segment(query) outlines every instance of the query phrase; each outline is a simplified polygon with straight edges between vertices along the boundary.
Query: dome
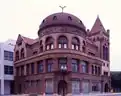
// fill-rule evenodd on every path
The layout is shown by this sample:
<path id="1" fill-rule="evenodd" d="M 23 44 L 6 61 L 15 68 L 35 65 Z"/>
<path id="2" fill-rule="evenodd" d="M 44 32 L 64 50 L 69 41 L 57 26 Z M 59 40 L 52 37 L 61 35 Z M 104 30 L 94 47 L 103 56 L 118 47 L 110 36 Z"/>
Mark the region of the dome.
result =
<path id="1" fill-rule="evenodd" d="M 61 13 L 55 13 L 51 15 L 50 15 L 44 19 L 40 26 L 39 27 L 40 30 L 47 27 L 51 26 L 62 25 L 68 25 L 80 28 L 84 30 L 85 30 L 85 27 L 81 20 L 75 16 L 71 14 L 63 12 L 59 12 Z"/>

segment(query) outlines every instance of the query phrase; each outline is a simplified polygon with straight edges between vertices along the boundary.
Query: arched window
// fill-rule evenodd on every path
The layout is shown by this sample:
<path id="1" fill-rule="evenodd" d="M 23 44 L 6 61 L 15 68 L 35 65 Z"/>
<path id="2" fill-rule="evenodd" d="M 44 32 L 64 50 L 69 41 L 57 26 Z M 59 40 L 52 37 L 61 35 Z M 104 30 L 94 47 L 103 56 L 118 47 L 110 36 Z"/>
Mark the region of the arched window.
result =
<path id="1" fill-rule="evenodd" d="M 109 58 L 109 48 L 106 47 L 106 59 L 108 62 Z"/>
<path id="2" fill-rule="evenodd" d="M 16 58 L 16 61 L 19 60 L 19 51 L 16 51 L 16 56 L 15 54 Z"/>
<path id="3" fill-rule="evenodd" d="M 21 51 L 21 59 L 25 58 L 24 57 L 24 48 L 22 48 Z"/>
<path id="4" fill-rule="evenodd" d="M 68 40 L 67 39 L 65 36 L 60 36 L 58 39 L 58 48 L 67 48 L 68 44 Z"/>
<path id="5" fill-rule="evenodd" d="M 54 39 L 52 37 L 48 37 L 45 42 L 46 48 L 46 50 L 49 50 L 54 48 Z"/>
<path id="6" fill-rule="evenodd" d="M 80 42 L 78 38 L 74 37 L 73 39 L 72 37 L 72 49 L 79 50 L 80 48 Z"/>
<path id="7" fill-rule="evenodd" d="M 109 60 L 109 48 L 105 46 L 103 46 L 103 59 L 105 60 Z"/>

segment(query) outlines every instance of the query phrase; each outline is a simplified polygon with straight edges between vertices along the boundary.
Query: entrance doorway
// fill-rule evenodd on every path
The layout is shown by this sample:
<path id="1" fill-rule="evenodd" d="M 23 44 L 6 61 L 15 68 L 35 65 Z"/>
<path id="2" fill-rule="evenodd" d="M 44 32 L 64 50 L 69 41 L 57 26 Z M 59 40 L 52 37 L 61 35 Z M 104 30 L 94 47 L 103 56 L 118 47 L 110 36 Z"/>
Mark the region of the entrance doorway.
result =
<path id="1" fill-rule="evenodd" d="M 104 91 L 107 92 L 108 92 L 108 83 L 106 83 L 105 86 Z"/>
<path id="2" fill-rule="evenodd" d="M 67 82 L 64 80 L 60 80 L 58 83 L 58 94 L 64 96 L 65 96 L 66 93 L 67 95 Z"/>

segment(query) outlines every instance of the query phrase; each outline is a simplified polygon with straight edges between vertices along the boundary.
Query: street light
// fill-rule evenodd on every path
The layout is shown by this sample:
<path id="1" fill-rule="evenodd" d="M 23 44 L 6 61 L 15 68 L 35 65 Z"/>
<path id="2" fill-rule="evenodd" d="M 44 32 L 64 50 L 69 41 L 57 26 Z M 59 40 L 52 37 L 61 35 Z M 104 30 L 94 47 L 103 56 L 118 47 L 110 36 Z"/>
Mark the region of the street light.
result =
<path id="1" fill-rule="evenodd" d="M 64 76 L 67 70 L 67 68 L 66 64 L 61 64 L 60 69 L 62 73 L 62 75 L 63 79 L 62 77 L 63 81 L 64 81 Z M 65 96 L 65 90 L 64 89 L 65 89 L 63 84 L 63 95 L 64 96 Z"/>

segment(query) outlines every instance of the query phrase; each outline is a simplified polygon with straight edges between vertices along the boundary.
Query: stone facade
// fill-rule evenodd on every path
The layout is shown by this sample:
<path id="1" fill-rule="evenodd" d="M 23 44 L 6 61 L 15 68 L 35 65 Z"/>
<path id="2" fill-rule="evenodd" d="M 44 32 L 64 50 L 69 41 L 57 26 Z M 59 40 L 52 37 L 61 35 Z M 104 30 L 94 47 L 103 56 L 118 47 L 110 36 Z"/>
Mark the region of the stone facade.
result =
<path id="1" fill-rule="evenodd" d="M 40 37 L 36 39 L 32 39 L 19 35 L 16 44 L 14 51 L 15 55 L 14 59 L 15 73 L 15 94 L 19 93 L 20 94 L 24 93 L 26 94 L 30 93 L 47 94 L 76 94 L 94 92 L 96 91 L 101 92 L 105 91 L 107 92 L 110 86 L 110 78 L 109 74 L 109 70 L 104 73 L 106 74 L 103 74 L 104 69 L 103 71 L 102 67 L 104 62 L 105 61 L 109 63 L 109 34 L 104 28 L 98 16 L 93 27 L 90 32 L 88 29 L 86 32 L 86 29 L 81 20 L 74 16 L 70 14 L 64 13 L 57 13 L 51 15 L 44 19 L 38 31 L 38 36 Z M 62 67 L 67 69 L 61 69 Z M 107 86 L 104 85 L 107 84 Z"/>

